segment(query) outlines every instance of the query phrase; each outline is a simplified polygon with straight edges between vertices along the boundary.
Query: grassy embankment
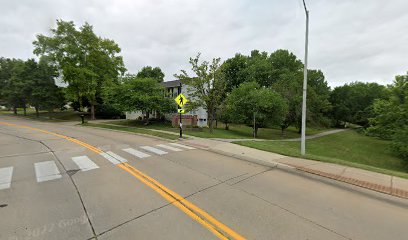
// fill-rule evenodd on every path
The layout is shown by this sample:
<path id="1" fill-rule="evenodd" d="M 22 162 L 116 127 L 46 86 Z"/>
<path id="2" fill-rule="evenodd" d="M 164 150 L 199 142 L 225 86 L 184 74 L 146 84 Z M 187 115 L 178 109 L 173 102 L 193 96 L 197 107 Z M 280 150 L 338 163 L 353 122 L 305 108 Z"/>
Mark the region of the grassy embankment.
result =
<path id="1" fill-rule="evenodd" d="M 44 111 L 40 111 L 39 113 L 39 117 L 36 116 L 35 110 L 31 108 L 27 108 L 26 116 L 23 115 L 23 109 L 18 107 L 17 111 L 17 115 L 14 115 L 13 111 L 4 110 L 0 110 L 0 114 L 2 114 L 12 116 L 22 117 L 46 121 L 76 121 L 80 122 L 81 120 L 80 115 L 84 114 L 85 115 L 85 119 L 89 119 L 89 115 L 88 113 L 84 113 L 76 112 L 72 110 L 60 111 L 57 110 L 53 112 Z"/>
<path id="2" fill-rule="evenodd" d="M 408 178 L 408 166 L 403 161 L 392 154 L 389 149 L 389 141 L 387 141 L 363 135 L 354 130 L 345 131 L 345 132 L 324 136 L 324 137 L 308 140 L 306 144 L 307 150 L 306 158 L 326 162 L 334 163 L 354 167 L 401 177 Z M 237 144 L 289 156 L 300 157 L 300 142 L 266 141 L 257 142 L 253 141 L 243 141 L 241 142 L 236 142 Z"/>

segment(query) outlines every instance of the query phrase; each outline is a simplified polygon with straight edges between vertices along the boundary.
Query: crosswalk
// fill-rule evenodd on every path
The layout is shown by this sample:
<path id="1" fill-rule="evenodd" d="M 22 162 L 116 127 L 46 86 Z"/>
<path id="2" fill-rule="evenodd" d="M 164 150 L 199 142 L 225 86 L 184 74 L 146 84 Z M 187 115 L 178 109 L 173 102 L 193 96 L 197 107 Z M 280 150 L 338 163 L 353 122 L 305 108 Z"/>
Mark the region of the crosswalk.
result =
<path id="1" fill-rule="evenodd" d="M 126 148 L 120 149 L 118 153 L 108 151 L 100 153 L 102 157 L 114 165 L 126 162 L 128 162 L 128 160 L 122 156 L 121 150 L 139 159 L 144 159 L 156 155 L 162 156 L 171 152 L 178 152 L 196 149 L 193 147 L 176 143 L 169 143 L 167 144 L 160 144 L 153 146 L 141 146 L 137 148 Z M 34 168 L 36 179 L 38 183 L 54 180 L 62 178 L 62 175 L 55 161 L 43 161 L 34 163 Z M 71 159 L 75 165 L 77 170 L 83 172 L 94 170 L 100 167 L 91 159 L 87 155 L 82 156 L 73 156 Z M 13 175 L 19 169 L 16 169 L 12 166 L 9 166 L 0 168 L 0 190 L 8 189 L 11 188 Z"/>

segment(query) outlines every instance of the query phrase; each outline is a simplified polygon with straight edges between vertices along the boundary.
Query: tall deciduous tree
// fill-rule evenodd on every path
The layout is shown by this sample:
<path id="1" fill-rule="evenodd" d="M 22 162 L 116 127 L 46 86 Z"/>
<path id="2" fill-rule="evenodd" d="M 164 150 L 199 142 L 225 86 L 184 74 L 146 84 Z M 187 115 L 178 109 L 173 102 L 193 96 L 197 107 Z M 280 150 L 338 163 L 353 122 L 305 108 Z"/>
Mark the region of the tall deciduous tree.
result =
<path id="1" fill-rule="evenodd" d="M 33 76 L 32 80 L 31 93 L 29 97 L 29 104 L 35 107 L 37 118 L 39 115 L 39 110 L 44 109 L 52 112 L 56 108 L 61 108 L 65 104 L 65 100 L 64 95 L 61 89 L 55 83 L 55 78 L 57 74 L 55 67 L 49 65 L 45 58 L 42 58 L 39 63 L 32 63 L 33 65 L 32 71 L 31 73 Z"/>
<path id="2" fill-rule="evenodd" d="M 175 77 L 181 80 L 184 84 L 188 84 L 188 88 L 190 99 L 190 104 L 191 108 L 202 107 L 207 111 L 209 128 L 211 133 L 213 130 L 213 122 L 217 110 L 220 106 L 225 95 L 225 87 L 226 87 L 223 75 L 220 70 L 220 58 L 214 58 L 211 63 L 204 61 L 200 63 L 200 53 L 194 58 L 190 58 L 189 62 L 192 66 L 192 70 L 196 76 L 190 77 L 186 70 L 181 70 L 181 74 L 175 74 Z"/>
<path id="3" fill-rule="evenodd" d="M 105 101 L 114 107 L 124 112 L 137 111 L 141 111 L 145 114 L 146 124 L 149 124 L 149 119 L 151 111 L 157 111 L 161 113 L 166 113 L 173 112 L 177 109 L 173 100 L 165 96 L 165 92 L 163 87 L 156 79 L 148 78 L 140 78 L 130 75 L 124 78 L 122 83 L 118 85 L 113 85 L 105 90 L 105 96 L 104 94 Z"/>
<path id="4" fill-rule="evenodd" d="M 61 89 L 56 86 L 54 79 L 56 75 L 55 69 L 42 59 L 39 64 L 33 59 L 29 59 L 26 61 L 11 59 L 0 59 L 0 81 L 2 84 L 1 93 L 2 91 L 2 101 L 16 110 L 17 107 L 22 107 L 24 110 L 24 114 L 26 114 L 26 109 L 28 104 L 35 107 L 37 115 L 38 117 L 39 109 L 43 109 L 52 110 L 57 107 L 61 107 L 64 103 L 64 99 Z"/>
<path id="5" fill-rule="evenodd" d="M 153 68 L 150 66 L 145 66 L 137 73 L 136 77 L 139 78 L 151 78 L 155 79 L 159 82 L 163 82 L 164 80 L 164 76 L 165 76 L 161 69 L 159 67 L 155 67 Z"/>
<path id="6" fill-rule="evenodd" d="M 237 87 L 242 83 L 246 81 L 247 81 L 247 77 L 245 73 L 244 74 L 244 70 L 247 66 L 247 59 L 248 57 L 241 54 L 236 54 L 233 58 L 229 58 L 223 63 L 221 67 L 221 71 L 224 76 L 226 85 L 226 92 L 231 92 L 233 88 Z"/>
<path id="7" fill-rule="evenodd" d="M 408 162 L 408 73 L 405 75 L 396 76 L 393 85 L 389 86 L 390 94 L 387 99 L 377 99 L 373 105 L 373 111 L 374 117 L 370 119 L 370 127 L 366 130 L 370 135 L 374 135 L 386 139 L 391 139 L 392 141 L 391 147 L 396 154 Z"/>
<path id="8" fill-rule="evenodd" d="M 231 119 L 236 123 L 244 123 L 253 128 L 253 134 L 256 138 L 258 134 L 258 129 L 264 127 L 272 125 L 279 125 L 285 117 L 287 109 L 287 105 L 284 99 L 276 92 L 269 88 L 262 87 L 258 84 L 254 82 L 248 82 L 246 83 L 242 83 L 238 88 L 234 88 L 231 93 L 227 98 L 227 104 L 229 107 L 229 111 L 231 115 Z"/>
<path id="9" fill-rule="evenodd" d="M 98 99 L 101 95 L 103 87 L 111 82 L 117 82 L 119 75 L 124 73 L 125 70 L 122 57 L 118 55 L 121 50 L 117 44 L 112 40 L 100 38 L 94 32 L 92 26 L 86 23 L 78 29 L 73 22 L 68 22 L 57 19 L 57 27 L 51 30 L 51 36 L 37 35 L 37 40 L 32 43 L 35 45 L 34 53 L 39 56 L 45 56 L 52 61 L 54 65 L 58 70 L 64 82 L 68 83 L 67 92 L 74 98 L 80 102 L 85 98 L 90 102 L 92 119 L 95 119 L 95 107 Z"/>
<path id="10" fill-rule="evenodd" d="M 344 86 L 336 87 L 332 92 L 330 96 L 330 100 L 333 107 L 332 110 L 332 116 L 338 125 L 341 122 L 348 122 L 358 124 L 367 127 L 368 123 L 368 119 L 371 117 L 372 111 L 372 105 L 375 99 L 384 99 L 388 97 L 388 93 L 385 87 L 376 83 L 369 83 L 356 82 L 349 84 L 345 84 Z"/>
<path id="11" fill-rule="evenodd" d="M 28 67 L 24 61 L 17 59 L 5 59 L 2 63 L 1 69 L 4 86 L 1 91 L 3 98 L 7 105 L 13 108 L 15 114 L 17 114 L 17 108 L 21 106 L 24 110 L 24 116 L 26 113 L 26 109 L 28 101 L 28 97 L 31 92 L 31 86 L 32 86 L 29 82 L 31 79 L 31 75 L 27 72 L 29 71 Z"/>
<path id="12" fill-rule="evenodd" d="M 9 105 L 7 100 L 6 98 L 8 97 L 6 93 L 7 93 L 7 89 L 11 78 L 13 74 L 13 70 L 14 60 L 6 58 L 1 57 L 0 60 L 0 104 L 5 105 Z"/>

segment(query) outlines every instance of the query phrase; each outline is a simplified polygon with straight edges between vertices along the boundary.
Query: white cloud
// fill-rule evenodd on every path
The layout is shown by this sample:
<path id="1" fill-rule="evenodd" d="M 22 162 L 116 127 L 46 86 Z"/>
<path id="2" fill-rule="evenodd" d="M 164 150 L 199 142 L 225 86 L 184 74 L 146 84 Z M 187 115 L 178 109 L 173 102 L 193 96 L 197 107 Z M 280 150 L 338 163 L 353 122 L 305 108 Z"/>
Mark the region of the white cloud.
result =
<path id="1" fill-rule="evenodd" d="M 237 52 L 248 54 L 254 49 L 271 52 L 279 48 L 289 49 L 303 60 L 305 14 L 300 0 L 278 1 L 225 0 L 215 1 L 193 0 L 144 0 L 132 1 L 104 0 L 82 1 L 76 0 L 66 1 L 44 0 L 38 1 L 21 0 L 17 1 L 1 1 L 0 6 L 0 56 L 23 58 L 33 57 L 32 42 L 38 33 L 47 33 L 49 28 L 55 25 L 55 19 L 73 20 L 78 26 L 86 21 L 93 25 L 96 32 L 101 36 L 113 39 L 121 46 L 127 68 L 132 72 L 137 72 L 142 66 L 149 65 L 162 67 L 166 75 L 166 80 L 171 80 L 180 69 L 188 69 L 188 58 L 201 51 L 203 58 L 220 57 L 224 59 L 231 57 Z M 408 33 L 408 15 L 404 13 L 408 7 L 408 2 L 404 0 L 395 0 L 391 2 L 363 0 L 358 1 L 348 0 L 307 0 L 310 11 L 310 67 L 322 69 L 330 85 L 335 86 L 354 81 L 374 81 L 384 84 L 391 83 L 395 74 L 401 74 L 408 70 Z"/>

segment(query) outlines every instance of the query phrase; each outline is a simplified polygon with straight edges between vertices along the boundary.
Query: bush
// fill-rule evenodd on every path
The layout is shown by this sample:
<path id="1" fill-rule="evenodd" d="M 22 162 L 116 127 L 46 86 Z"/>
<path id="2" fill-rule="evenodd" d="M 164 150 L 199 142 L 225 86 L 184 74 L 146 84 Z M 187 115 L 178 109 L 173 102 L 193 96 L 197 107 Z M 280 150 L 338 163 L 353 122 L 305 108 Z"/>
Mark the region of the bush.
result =
<path id="1" fill-rule="evenodd" d="M 399 131 L 395 134 L 391 145 L 391 149 L 392 149 L 394 153 L 406 161 L 408 165 L 408 126 L 405 127 L 405 128 Z"/>
<path id="2" fill-rule="evenodd" d="M 101 104 L 96 107 L 96 111 L 95 113 L 97 117 L 102 118 L 109 118 L 113 119 L 118 118 L 125 118 L 125 116 L 123 113 L 112 106 L 108 104 Z"/>

